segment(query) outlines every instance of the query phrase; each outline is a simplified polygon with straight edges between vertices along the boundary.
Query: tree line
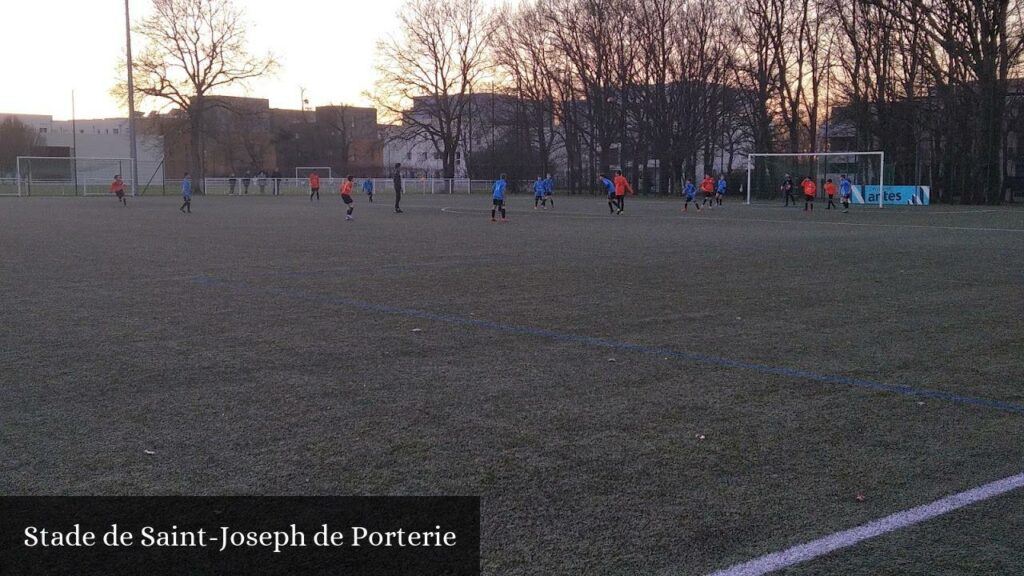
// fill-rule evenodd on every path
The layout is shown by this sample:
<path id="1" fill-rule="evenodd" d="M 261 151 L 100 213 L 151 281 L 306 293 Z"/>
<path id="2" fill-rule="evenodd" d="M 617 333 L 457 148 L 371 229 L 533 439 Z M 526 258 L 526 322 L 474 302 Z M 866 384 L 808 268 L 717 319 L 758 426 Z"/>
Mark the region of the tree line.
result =
<path id="1" fill-rule="evenodd" d="M 402 126 L 388 134 L 431 142 L 447 176 L 454 177 L 461 150 L 471 177 L 488 177 L 503 164 L 510 175 L 530 178 L 564 165 L 564 185 L 577 192 L 593 188 L 596 174 L 621 165 L 642 188 L 666 191 L 717 166 L 743 170 L 744 151 L 819 152 L 830 149 L 825 131 L 844 125 L 852 150 L 885 150 L 900 182 L 933 184 L 933 200 L 972 203 L 1001 203 L 1011 160 L 1021 156 L 1009 134 L 1024 132 L 1024 82 L 1018 81 L 1024 52 L 1024 0 L 675 0 L 532 0 L 498 6 L 478 0 L 408 0 L 400 11 L 398 32 L 378 42 L 378 81 L 371 94 L 381 116 Z M 244 13 L 229 0 L 154 0 L 153 14 L 134 25 L 147 44 L 134 60 L 136 99 L 178 109 L 188 124 L 194 177 L 201 182 L 209 112 L 218 91 L 273 72 L 279 65 L 272 54 L 252 55 L 244 44 Z M 474 95 L 498 90 L 515 103 L 502 108 L 502 142 L 474 143 Z M 127 99 L 121 85 L 113 92 Z"/>
<path id="2" fill-rule="evenodd" d="M 633 179 L 666 192 L 669 183 L 710 173 L 714 166 L 744 170 L 742 151 L 821 152 L 828 150 L 827 129 L 843 125 L 854 150 L 882 150 L 894 161 L 897 181 L 933 184 L 933 199 L 974 203 L 1001 203 L 1011 149 L 1008 133 L 1021 129 L 1017 102 L 1021 88 L 1010 81 L 1020 72 L 1024 42 L 1021 0 L 673 0 L 534 0 L 492 9 L 479 0 L 411 0 L 402 8 L 400 33 L 378 43 L 380 80 L 374 93 L 377 106 L 414 135 L 429 138 L 443 159 L 446 176 L 454 176 L 454 152 L 467 144 L 472 95 L 494 85 L 520 102 L 507 113 L 507 146 L 516 155 L 502 154 L 512 170 L 521 169 L 528 177 L 549 171 L 557 157 L 567 168 L 565 185 L 578 192 L 592 187 L 596 174 L 622 165 Z"/>

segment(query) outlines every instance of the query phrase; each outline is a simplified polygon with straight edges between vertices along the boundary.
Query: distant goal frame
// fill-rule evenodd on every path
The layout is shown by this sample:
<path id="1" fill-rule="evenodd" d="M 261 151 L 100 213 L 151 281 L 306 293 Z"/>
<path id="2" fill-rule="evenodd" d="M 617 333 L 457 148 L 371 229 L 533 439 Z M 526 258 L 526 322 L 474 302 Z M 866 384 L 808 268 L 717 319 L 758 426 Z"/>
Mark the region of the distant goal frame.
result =
<path id="1" fill-rule="evenodd" d="M 878 208 L 884 208 L 885 155 L 884 151 L 846 151 L 844 152 L 814 152 L 792 153 L 751 153 L 747 155 L 747 178 L 746 182 L 747 190 L 746 204 L 750 206 L 752 197 L 752 174 L 754 167 L 754 160 L 759 157 L 766 158 L 771 157 L 782 158 L 786 157 L 797 158 L 801 157 L 866 156 L 879 156 L 879 177 L 878 184 L 879 188 L 878 201 Z"/>
<path id="2" fill-rule="evenodd" d="M 71 181 L 57 180 L 51 182 L 57 184 L 72 184 L 74 188 L 74 195 L 78 197 L 79 176 L 78 163 L 99 162 L 116 162 L 120 164 L 118 174 L 125 175 L 124 163 L 128 163 L 127 169 L 131 171 L 133 160 L 128 157 L 93 157 L 71 156 L 16 156 L 15 177 L 18 197 L 30 196 L 33 179 L 31 172 L 31 164 L 33 160 L 52 161 L 64 161 L 73 165 L 73 175 Z M 130 178 L 126 181 L 133 197 L 137 195 L 138 183 L 130 179 L 131 172 L 127 172 Z M 111 173 L 109 180 L 93 178 L 95 184 L 99 184 L 102 180 L 101 189 L 106 190 L 113 178 Z M 88 178 L 80 184 L 84 187 L 82 196 L 101 195 L 87 193 L 89 182 Z M 27 166 L 27 171 L 23 173 L 22 166 L 24 160 Z"/>
<path id="3" fill-rule="evenodd" d="M 328 173 L 326 179 L 331 180 L 333 179 L 333 169 L 329 166 L 295 166 L 295 179 L 300 180 L 308 177 L 309 176 L 300 176 L 300 170 L 313 171 L 319 171 L 324 170 Z"/>

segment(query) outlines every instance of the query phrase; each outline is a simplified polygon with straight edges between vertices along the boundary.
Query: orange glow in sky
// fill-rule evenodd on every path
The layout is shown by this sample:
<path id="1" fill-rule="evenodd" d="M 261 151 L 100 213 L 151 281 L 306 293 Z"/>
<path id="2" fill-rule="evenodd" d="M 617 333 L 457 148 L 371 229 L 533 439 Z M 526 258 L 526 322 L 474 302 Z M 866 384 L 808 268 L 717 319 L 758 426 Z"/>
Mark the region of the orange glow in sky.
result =
<path id="1" fill-rule="evenodd" d="M 0 18 L 4 23 L 0 36 L 0 52 L 3 58 L 0 113 L 48 114 L 58 119 L 71 118 L 71 94 L 74 89 L 77 118 L 95 118 L 127 115 L 108 94 L 116 79 L 118 61 L 124 59 L 124 0 L 12 0 L 1 3 Z M 234 0 L 247 13 L 249 49 L 255 53 L 273 52 L 282 63 L 276 75 L 253 83 L 248 87 L 231 93 L 268 98 L 272 107 L 300 108 L 300 86 L 312 106 L 334 103 L 369 105 L 363 93 L 371 89 L 375 78 L 374 57 L 376 40 L 395 32 L 401 0 Z M 132 21 L 148 15 L 151 0 L 131 0 Z M 133 51 L 142 50 L 143 38 L 133 36 Z"/>

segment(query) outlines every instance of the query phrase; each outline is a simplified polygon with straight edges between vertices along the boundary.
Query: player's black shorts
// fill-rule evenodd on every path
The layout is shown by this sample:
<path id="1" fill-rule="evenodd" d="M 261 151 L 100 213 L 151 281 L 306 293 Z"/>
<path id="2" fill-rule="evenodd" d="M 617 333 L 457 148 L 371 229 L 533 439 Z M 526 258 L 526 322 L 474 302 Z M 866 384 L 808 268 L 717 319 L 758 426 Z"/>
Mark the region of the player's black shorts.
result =
<path id="1" fill-rule="evenodd" d="M 342 199 L 345 204 L 349 204 L 353 203 L 353 200 L 351 196 L 352 195 L 342 194 Z"/>
<path id="2" fill-rule="evenodd" d="M 493 205 L 497 207 L 503 207 L 504 205 L 504 200 L 502 199 L 493 199 Z"/>
<path id="3" fill-rule="evenodd" d="M 320 192 L 319 191 L 319 187 L 313 187 L 315 188 L 311 188 L 311 192 L 316 193 Z"/>
<path id="4" fill-rule="evenodd" d="M 115 193 L 117 198 L 121 200 L 124 196 L 124 192 L 122 191 L 116 191 Z"/>
<path id="5" fill-rule="evenodd" d="M 805 195 L 805 200 L 811 202 L 812 202 L 815 200 L 815 196 L 809 196 Z"/>

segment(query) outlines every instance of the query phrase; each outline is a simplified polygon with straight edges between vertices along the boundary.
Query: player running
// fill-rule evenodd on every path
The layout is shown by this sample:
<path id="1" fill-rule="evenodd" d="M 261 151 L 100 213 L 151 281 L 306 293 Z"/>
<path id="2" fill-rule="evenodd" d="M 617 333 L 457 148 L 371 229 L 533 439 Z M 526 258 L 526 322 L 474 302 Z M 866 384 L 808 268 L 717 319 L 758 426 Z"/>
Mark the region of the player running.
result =
<path id="1" fill-rule="evenodd" d="M 373 202 L 374 184 L 372 179 L 368 178 L 363 181 L 362 188 L 363 192 L 368 195 L 368 200 L 371 204 Z"/>
<path id="2" fill-rule="evenodd" d="M 841 175 L 839 187 L 840 191 L 841 201 L 844 208 L 843 213 L 848 213 L 852 194 L 852 185 L 845 174 Z"/>
<path id="3" fill-rule="evenodd" d="M 552 208 L 554 207 L 553 200 L 553 180 L 551 175 L 547 174 L 544 180 L 544 196 L 542 204 L 546 210 L 547 204 L 550 203 Z"/>
<path id="4" fill-rule="evenodd" d="M 184 175 L 182 185 L 182 189 L 183 205 L 179 208 L 183 212 L 191 213 L 192 188 L 192 184 L 189 172 L 185 172 Z"/>
<path id="5" fill-rule="evenodd" d="M 315 194 L 317 202 L 319 199 L 320 179 L 318 173 L 315 171 L 310 174 L 309 178 L 310 196 L 310 201 L 312 202 Z"/>
<path id="6" fill-rule="evenodd" d="M 809 177 L 805 177 L 801 184 L 801 186 L 805 199 L 804 211 L 813 211 L 814 202 L 817 188 L 815 182 Z"/>
<path id="7" fill-rule="evenodd" d="M 618 206 L 618 214 L 620 215 L 624 213 L 624 198 L 627 191 L 632 195 L 634 192 L 627 179 L 623 175 L 621 170 L 616 170 L 616 174 L 614 179 L 615 195 L 615 199 Z"/>
<path id="8" fill-rule="evenodd" d="M 797 199 L 793 193 L 794 185 L 791 175 L 786 174 L 780 189 L 785 194 L 785 203 L 784 207 L 788 207 L 791 201 L 794 206 L 797 207 Z"/>
<path id="9" fill-rule="evenodd" d="M 125 185 L 120 174 L 115 175 L 110 188 L 111 192 L 115 194 L 118 201 L 124 204 L 125 208 L 127 205 L 124 189 L 125 189 Z"/>
<path id="10" fill-rule="evenodd" d="M 491 222 L 496 222 L 496 213 L 500 210 L 502 222 L 507 222 L 505 204 L 505 191 L 507 186 L 506 175 L 502 173 L 499 179 L 494 183 L 492 191 L 492 199 Z"/>
<path id="11" fill-rule="evenodd" d="M 713 196 L 715 183 L 713 179 L 710 175 L 706 174 L 700 186 L 703 196 L 702 204 L 706 205 L 710 208 L 713 204 Z"/>
<path id="12" fill-rule="evenodd" d="M 615 194 L 616 190 L 615 185 L 605 174 L 599 174 L 599 180 L 607 193 L 609 210 L 610 210 L 610 214 L 614 214 L 617 207 L 617 202 Z"/>
<path id="13" fill-rule="evenodd" d="M 353 209 L 354 211 L 353 199 L 351 195 L 353 188 L 353 178 L 351 175 L 347 175 L 340 189 L 341 197 L 344 203 L 347 207 L 346 220 L 353 220 Z"/>
<path id="14" fill-rule="evenodd" d="M 832 179 L 827 179 L 824 187 L 828 200 L 827 210 L 831 210 L 833 208 L 837 208 L 834 202 L 834 197 L 836 193 L 837 188 Z"/>
<path id="15" fill-rule="evenodd" d="M 535 197 L 535 203 L 534 208 L 536 211 L 544 200 L 544 181 L 541 176 L 537 176 L 533 186 Z M 545 209 L 546 209 L 546 204 L 544 205 Z"/>
<path id="16" fill-rule="evenodd" d="M 723 199 L 727 192 L 727 182 L 723 173 L 720 177 L 716 185 L 716 194 L 715 199 L 718 205 L 718 206 L 722 206 Z"/>
<path id="17" fill-rule="evenodd" d="M 697 187 L 690 179 L 686 179 L 684 187 L 685 200 L 684 205 L 683 212 L 687 212 L 689 203 L 693 202 L 698 211 L 702 208 L 696 199 Z"/>

